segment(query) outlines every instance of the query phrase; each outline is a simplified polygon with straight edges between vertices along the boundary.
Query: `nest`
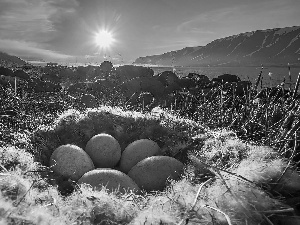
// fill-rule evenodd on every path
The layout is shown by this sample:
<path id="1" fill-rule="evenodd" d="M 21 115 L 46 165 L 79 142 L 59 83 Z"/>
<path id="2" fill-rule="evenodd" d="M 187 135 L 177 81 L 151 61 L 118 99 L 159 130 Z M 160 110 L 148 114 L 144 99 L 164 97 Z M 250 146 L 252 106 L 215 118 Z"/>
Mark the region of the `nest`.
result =
<path id="1" fill-rule="evenodd" d="M 172 148 L 179 150 L 174 146 L 186 146 L 181 144 L 190 141 L 194 132 L 190 131 L 204 132 L 203 127 L 195 123 L 191 123 L 190 121 L 173 118 L 166 114 L 157 116 L 157 112 L 145 114 L 138 112 L 130 111 L 126 111 L 120 108 L 103 106 L 96 109 L 88 109 L 84 112 L 80 112 L 76 110 L 69 110 L 61 114 L 54 123 L 48 126 L 41 126 L 31 135 L 31 142 L 34 148 L 36 159 L 44 165 L 48 166 L 50 157 L 54 150 L 61 145 L 68 144 L 74 144 L 84 149 L 88 141 L 96 134 L 105 133 L 112 135 L 120 144 L 122 151 L 131 143 L 136 140 L 143 139 L 149 139 L 155 141 L 160 147 L 166 155 L 173 156 L 177 153 L 172 151 Z"/>

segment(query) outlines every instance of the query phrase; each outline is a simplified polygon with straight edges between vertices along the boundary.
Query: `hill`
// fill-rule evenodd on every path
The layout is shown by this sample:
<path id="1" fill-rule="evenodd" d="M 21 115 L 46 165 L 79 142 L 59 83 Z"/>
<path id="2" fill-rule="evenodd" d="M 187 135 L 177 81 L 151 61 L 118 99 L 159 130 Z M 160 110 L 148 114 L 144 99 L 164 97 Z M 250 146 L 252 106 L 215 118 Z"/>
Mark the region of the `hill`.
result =
<path id="1" fill-rule="evenodd" d="M 18 65 L 22 65 L 26 64 L 26 62 L 18 57 L 17 56 L 13 56 L 3 52 L 0 52 L 0 66 L 7 66 Z"/>
<path id="2" fill-rule="evenodd" d="M 263 30 L 258 30 L 239 34 L 215 40 L 205 46 L 191 47 L 187 47 L 180 50 L 168 52 L 160 55 L 141 57 L 135 60 L 134 64 L 146 64 L 170 66 L 170 65 L 181 66 L 257 66 L 262 64 L 267 65 L 280 66 L 281 64 L 285 65 L 289 63 L 292 65 L 300 65 L 300 26 L 292 26 L 294 27 L 279 28 Z"/>

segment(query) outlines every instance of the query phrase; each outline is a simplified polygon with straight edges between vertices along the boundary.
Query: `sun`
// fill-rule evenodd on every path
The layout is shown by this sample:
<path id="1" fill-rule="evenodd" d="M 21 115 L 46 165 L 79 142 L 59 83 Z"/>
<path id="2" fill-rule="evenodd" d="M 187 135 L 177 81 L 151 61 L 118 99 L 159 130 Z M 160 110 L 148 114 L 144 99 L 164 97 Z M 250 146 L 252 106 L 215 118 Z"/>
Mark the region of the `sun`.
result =
<path id="1" fill-rule="evenodd" d="M 106 30 L 102 30 L 98 32 L 97 32 L 95 36 L 95 43 L 101 48 L 108 48 L 113 44 L 115 40 L 112 33 Z"/>

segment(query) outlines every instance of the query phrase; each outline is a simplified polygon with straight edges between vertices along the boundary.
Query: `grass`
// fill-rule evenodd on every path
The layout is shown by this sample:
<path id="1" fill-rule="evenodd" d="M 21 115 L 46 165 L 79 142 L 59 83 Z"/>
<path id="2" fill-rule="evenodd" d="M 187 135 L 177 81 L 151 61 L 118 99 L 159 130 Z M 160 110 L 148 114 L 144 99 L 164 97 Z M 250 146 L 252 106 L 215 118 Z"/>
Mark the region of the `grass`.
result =
<path id="1" fill-rule="evenodd" d="M 207 96 L 188 97 L 194 104 L 181 104 L 180 96 L 176 96 L 178 104 L 168 108 L 154 108 L 151 112 L 139 107 L 132 108 L 116 107 L 113 101 L 102 101 L 96 109 L 85 109 L 80 102 L 65 95 L 28 95 L 17 99 L 9 91 L 0 106 L 0 111 L 11 109 L 17 111 L 18 116 L 1 116 L 0 175 L 0 224 L 158 224 L 299 224 L 299 207 L 296 200 L 299 196 L 299 177 L 296 166 L 299 152 L 298 140 L 299 118 L 299 101 L 290 99 L 268 100 L 256 102 L 250 95 L 246 98 L 229 95 L 221 95 L 218 90 L 214 90 L 215 99 Z M 142 138 L 148 138 L 157 142 L 165 154 L 176 158 L 185 163 L 185 172 L 179 181 L 169 181 L 165 191 L 144 193 L 142 195 L 113 193 L 106 190 L 95 191 L 84 185 L 80 186 L 53 173 L 48 166 L 49 158 L 56 147 L 63 144 L 72 143 L 82 147 L 91 137 L 100 132 L 106 132 L 117 138 L 123 150 L 132 141 Z M 49 101 L 55 103 L 49 108 Z"/>

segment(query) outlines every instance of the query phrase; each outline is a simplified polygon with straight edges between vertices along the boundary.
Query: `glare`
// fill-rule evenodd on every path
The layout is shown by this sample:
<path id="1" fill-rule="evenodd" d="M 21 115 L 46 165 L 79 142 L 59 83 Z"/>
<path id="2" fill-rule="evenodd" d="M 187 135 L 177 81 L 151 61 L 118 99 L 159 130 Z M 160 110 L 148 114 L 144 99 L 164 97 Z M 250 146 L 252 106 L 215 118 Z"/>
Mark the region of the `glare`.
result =
<path id="1" fill-rule="evenodd" d="M 95 41 L 97 45 L 101 48 L 108 48 L 112 45 L 115 40 L 112 33 L 106 30 L 102 30 L 97 33 L 96 33 L 95 37 Z"/>

